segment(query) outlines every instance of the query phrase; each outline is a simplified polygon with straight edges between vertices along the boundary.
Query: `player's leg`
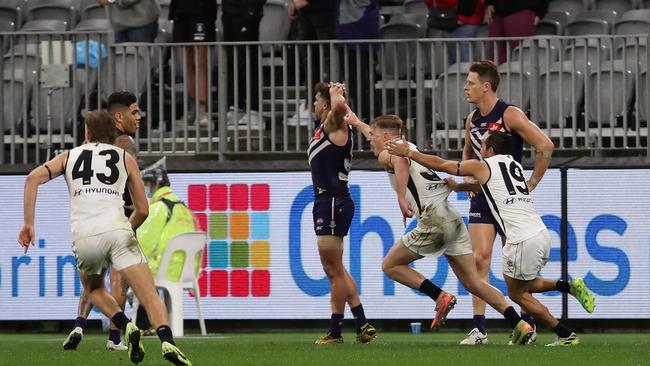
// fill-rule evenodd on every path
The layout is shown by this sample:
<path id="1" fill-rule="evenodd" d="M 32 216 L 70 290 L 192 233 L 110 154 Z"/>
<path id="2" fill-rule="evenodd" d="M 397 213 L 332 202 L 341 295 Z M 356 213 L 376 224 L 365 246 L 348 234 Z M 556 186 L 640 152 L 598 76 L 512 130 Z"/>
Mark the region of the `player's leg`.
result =
<path id="1" fill-rule="evenodd" d="M 331 313 L 330 328 L 326 337 L 329 344 L 332 339 L 337 343 L 342 343 L 341 328 L 343 322 L 345 306 L 346 301 L 351 297 L 351 291 L 348 287 L 348 281 L 346 278 L 346 271 L 342 263 L 343 243 L 342 237 L 331 235 L 318 235 L 317 242 L 320 259 L 323 269 L 329 281 L 331 294 L 330 295 Z M 318 339 L 317 344 L 323 343 Z"/>
<path id="2" fill-rule="evenodd" d="M 569 294 L 576 298 L 583 307 L 588 313 L 593 313 L 595 306 L 595 299 L 593 295 L 586 286 L 582 278 L 575 278 L 570 281 L 554 280 L 538 277 L 530 282 L 530 293 L 541 293 L 555 290 L 560 292 Z"/>
<path id="3" fill-rule="evenodd" d="M 356 341 L 359 343 L 368 343 L 376 337 L 376 330 L 367 320 L 363 306 L 358 295 L 357 287 L 355 281 L 346 269 L 344 267 L 345 275 L 345 279 L 349 293 L 346 301 L 354 317 L 356 334 Z"/>
<path id="4" fill-rule="evenodd" d="M 78 346 L 82 339 L 84 330 L 86 325 L 86 321 L 92 309 L 92 304 L 86 292 L 82 289 L 79 299 L 78 310 L 77 317 L 74 324 L 73 329 L 65 340 L 63 344 L 64 350 L 75 350 Z"/>
<path id="5" fill-rule="evenodd" d="M 126 293 L 128 289 L 128 285 L 121 277 L 118 271 L 113 268 L 110 268 L 109 275 L 111 286 L 111 294 L 118 304 L 118 305 L 124 312 L 126 301 Z M 123 351 L 129 349 L 122 341 L 120 335 L 120 330 L 111 321 L 109 332 L 109 337 L 107 341 L 106 348 L 109 350 L 119 350 Z"/>
<path id="6" fill-rule="evenodd" d="M 114 244 L 110 251 L 110 260 L 114 268 L 119 271 L 121 276 L 129 285 L 140 302 L 145 308 L 150 321 L 156 328 L 156 332 L 161 342 L 163 356 L 169 361 L 177 365 L 191 365 L 191 363 L 183 353 L 176 347 L 171 329 L 169 326 L 167 309 L 156 291 L 152 275 L 144 255 L 141 250 L 133 232 L 125 230 L 112 231 Z M 114 321 L 114 324 L 124 331 L 129 348 L 129 355 L 132 361 L 137 356 L 144 355 L 144 349 L 140 340 L 140 330 L 133 324 L 128 321 L 128 327 L 121 323 Z"/>
<path id="7" fill-rule="evenodd" d="M 530 281 L 513 278 L 503 274 L 508 287 L 508 292 L 510 299 L 517 303 L 527 313 L 532 315 L 539 321 L 551 329 L 557 334 L 558 339 L 554 342 L 548 346 L 565 345 L 574 345 L 579 344 L 579 339 L 574 332 L 556 319 L 545 306 L 530 293 Z"/>
<path id="8" fill-rule="evenodd" d="M 432 328 L 436 327 L 441 323 L 445 321 L 448 313 L 453 309 L 456 300 L 454 296 L 445 292 L 420 273 L 409 266 L 410 263 L 424 257 L 407 248 L 404 242 L 417 242 L 418 235 L 418 228 L 410 232 L 414 235 L 407 234 L 396 242 L 383 260 L 382 267 L 383 272 L 392 279 L 410 288 L 418 290 L 428 296 L 435 302 L 436 315 L 432 324 Z"/>
<path id="9" fill-rule="evenodd" d="M 485 223 L 479 222 L 475 223 L 471 222 L 472 218 L 470 216 L 469 230 L 469 234 L 473 250 L 473 254 L 479 277 L 489 284 L 489 273 L 491 262 L 493 246 L 496 235 L 496 231 L 495 226 L 491 223 Z M 474 327 L 466 339 L 460 342 L 463 344 L 482 344 L 477 341 L 478 337 L 487 339 L 487 333 L 485 323 L 485 312 L 486 304 L 483 300 L 476 296 L 472 296 L 473 318 Z M 485 216 L 485 211 L 478 214 Z"/>

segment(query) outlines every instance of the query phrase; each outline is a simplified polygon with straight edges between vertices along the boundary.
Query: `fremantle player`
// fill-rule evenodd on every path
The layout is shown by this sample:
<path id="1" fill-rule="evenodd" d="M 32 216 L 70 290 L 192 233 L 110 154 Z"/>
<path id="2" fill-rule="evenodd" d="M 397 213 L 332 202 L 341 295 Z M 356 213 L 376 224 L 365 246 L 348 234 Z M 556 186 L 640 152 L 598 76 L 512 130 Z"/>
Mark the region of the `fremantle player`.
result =
<path id="1" fill-rule="evenodd" d="M 137 148 L 133 137 L 139 127 L 139 122 L 141 118 L 139 106 L 135 95 L 127 91 L 119 91 L 111 94 L 108 98 L 108 111 L 113 117 L 117 134 L 114 145 L 121 148 L 135 158 L 137 153 Z M 76 350 L 82 338 L 87 319 L 92 309 L 92 304 L 84 291 L 81 292 L 79 301 L 77 318 L 71 331 L 63 344 L 64 350 Z M 120 278 L 119 271 L 111 270 L 109 274 L 111 286 L 111 294 L 116 300 L 120 308 L 124 310 L 126 301 L 126 293 L 128 289 L 128 284 Z M 126 350 L 127 348 L 120 339 L 120 331 L 115 325 L 111 324 L 106 346 L 106 350 Z M 124 204 L 124 213 L 128 219 L 133 211 L 133 204 L 130 193 L 127 189 L 123 194 Z"/>
<path id="2" fill-rule="evenodd" d="M 436 303 L 436 315 L 430 327 L 435 328 L 445 321 L 448 312 L 454 307 L 456 300 L 454 296 L 444 291 L 410 266 L 411 263 L 424 257 L 436 258 L 441 255 L 445 255 L 452 269 L 459 280 L 468 291 L 483 299 L 504 316 L 513 330 L 512 342 L 516 344 L 523 342 L 532 335 L 533 328 L 521 318 L 514 308 L 510 305 L 501 292 L 479 277 L 472 253 L 472 249 L 466 227 L 458 211 L 448 203 L 447 198 L 451 191 L 444 181 L 434 171 L 406 158 L 391 155 L 385 150 L 386 142 L 400 137 L 403 124 L 402 120 L 394 115 L 386 115 L 375 118 L 368 127 L 351 112 L 346 115 L 346 122 L 360 130 L 370 141 L 374 153 L 380 164 L 388 173 L 391 184 L 395 190 L 405 226 L 407 217 L 417 216 L 417 226 L 395 243 L 384 259 L 382 267 L 384 273 L 397 282 L 428 295 Z"/>
<path id="3" fill-rule="evenodd" d="M 483 160 L 448 161 L 435 156 L 422 154 L 405 142 L 392 141 L 387 144 L 389 152 L 398 156 L 407 157 L 428 168 L 459 176 L 471 176 L 480 184 L 496 222 L 506 239 L 503 249 L 503 274 L 507 285 L 509 297 L 525 311 L 550 328 L 557 334 L 558 339 L 547 346 L 562 346 L 579 344 L 579 340 L 575 333 L 553 317 L 549 310 L 531 294 L 555 290 L 573 295 L 589 313 L 594 310 L 594 298 L 581 279 L 574 279 L 570 282 L 548 280 L 537 275 L 546 264 L 550 254 L 551 240 L 547 229 L 533 205 L 533 201 L 520 163 L 516 161 L 510 153 L 512 149 L 512 139 L 510 134 L 496 131 L 488 134 L 482 143 L 480 152 Z"/>
<path id="4" fill-rule="evenodd" d="M 140 331 L 126 316 L 115 300 L 104 288 L 105 270 L 109 265 L 120 273 L 146 308 L 149 318 L 157 328 L 157 334 L 161 341 L 163 357 L 177 365 L 191 365 L 191 363 L 175 345 L 172 332 L 168 325 L 167 310 L 156 292 L 151 273 L 134 233 L 148 215 L 148 204 L 136 160 L 121 148 L 113 146 L 116 134 L 113 118 L 106 112 L 89 112 L 85 120 L 86 128 L 86 144 L 60 154 L 51 160 L 33 170 L 26 179 L 25 190 L 24 225 L 19 234 L 18 240 L 27 252 L 30 242 L 33 246 L 36 238 L 34 228 L 36 199 L 39 186 L 61 175 L 65 176 L 70 196 L 71 220 L 74 253 L 82 284 L 92 303 L 122 331 L 128 344 L 128 354 L 131 361 L 137 364 L 144 359 L 144 351 L 140 338 Z M 127 186 L 134 199 L 134 213 L 128 218 L 124 215 L 122 194 Z"/>
<path id="5" fill-rule="evenodd" d="M 376 330 L 367 321 L 357 291 L 356 283 L 342 263 L 343 239 L 347 234 L 354 214 L 355 207 L 348 188 L 348 176 L 351 166 L 353 140 L 350 126 L 343 120 L 348 109 L 344 95 L 345 91 L 343 84 L 337 83 L 318 83 L 315 87 L 315 96 L 314 107 L 316 116 L 320 119 L 321 123 L 315 131 L 308 149 L 308 160 L 311 171 L 314 193 L 313 219 L 319 254 L 323 268 L 329 280 L 330 288 L 331 316 L 329 332 L 315 341 L 316 345 L 343 343 L 341 331 L 344 316 L 345 304 L 348 303 L 355 320 L 357 342 L 364 343 L 370 342 L 376 335 Z"/>
<path id="6" fill-rule="evenodd" d="M 466 123 L 466 135 L 462 158 L 465 160 L 474 158 L 480 159 L 481 141 L 489 131 L 501 131 L 512 135 L 513 149 L 510 153 L 516 161 L 521 162 L 524 141 L 534 147 L 536 155 L 533 173 L 527 183 L 529 191 L 533 190 L 542 178 L 549 165 L 554 146 L 552 142 L 520 109 L 501 100 L 496 94 L 500 79 L 497 66 L 492 61 L 480 61 L 471 65 L 464 89 L 467 101 L 476 105 L 476 109 L 467 116 Z M 457 185 L 452 178 L 449 182 L 452 189 L 456 191 L 464 190 L 470 193 L 469 231 L 477 267 L 481 277 L 489 282 L 489 272 L 494 241 L 499 230 L 491 214 L 484 195 L 478 185 L 467 178 L 464 183 Z M 483 344 L 488 342 L 485 324 L 485 302 L 473 296 L 474 323 L 475 327 L 461 343 L 467 345 Z M 534 326 L 534 318 L 522 312 L 522 317 Z M 531 338 L 531 343 L 536 339 L 536 333 Z"/>

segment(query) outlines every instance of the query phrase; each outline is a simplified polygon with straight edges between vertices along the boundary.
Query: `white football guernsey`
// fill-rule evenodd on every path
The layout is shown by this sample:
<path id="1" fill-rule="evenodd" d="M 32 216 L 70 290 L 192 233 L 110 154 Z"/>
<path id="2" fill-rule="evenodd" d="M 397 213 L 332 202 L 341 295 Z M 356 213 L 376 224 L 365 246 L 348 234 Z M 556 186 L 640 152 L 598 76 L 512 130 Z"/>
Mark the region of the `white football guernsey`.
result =
<path id="1" fill-rule="evenodd" d="M 534 236 L 541 231 L 547 229 L 534 207 L 532 198 L 528 191 L 522 166 L 509 155 L 496 155 L 483 160 L 490 168 L 490 176 L 488 180 L 482 187 L 495 220 L 505 234 L 507 244 L 519 243 Z"/>
<path id="2" fill-rule="evenodd" d="M 124 214 L 122 194 L 125 190 L 127 175 L 124 150 L 109 144 L 97 143 L 89 143 L 70 150 L 65 167 L 65 178 L 69 189 L 71 213 L 71 224 L 73 239 L 76 240 L 114 230 L 123 229 L 131 230 L 131 226 Z"/>
<path id="3" fill-rule="evenodd" d="M 416 216 L 419 220 L 424 208 L 430 206 L 434 208 L 444 204 L 447 205 L 447 198 L 451 191 L 447 184 L 440 178 L 436 172 L 410 159 L 409 174 L 409 178 L 407 186 L 406 198 L 408 203 L 416 211 Z M 389 172 L 389 179 L 392 187 L 396 190 L 396 178 L 394 172 Z M 409 143 L 413 148 L 415 144 Z M 449 221 L 453 220 L 450 216 Z"/>

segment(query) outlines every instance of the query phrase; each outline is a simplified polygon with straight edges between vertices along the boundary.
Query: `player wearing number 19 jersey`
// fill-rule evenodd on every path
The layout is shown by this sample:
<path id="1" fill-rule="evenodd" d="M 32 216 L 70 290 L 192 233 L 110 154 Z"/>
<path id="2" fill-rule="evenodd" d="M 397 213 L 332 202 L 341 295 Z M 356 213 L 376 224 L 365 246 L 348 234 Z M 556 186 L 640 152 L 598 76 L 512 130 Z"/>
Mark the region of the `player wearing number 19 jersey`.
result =
<path id="1" fill-rule="evenodd" d="M 417 226 L 397 241 L 384 259 L 382 267 L 385 274 L 404 285 L 428 295 L 435 303 L 437 312 L 430 328 L 435 328 L 446 320 L 446 316 L 456 303 L 456 297 L 445 292 L 410 266 L 411 263 L 424 257 L 436 258 L 441 255 L 445 255 L 455 274 L 467 290 L 484 299 L 507 319 L 515 330 L 515 341 L 519 342 L 532 332 L 532 328 L 526 324 L 498 290 L 479 278 L 472 255 L 472 250 L 464 223 L 459 213 L 447 201 L 450 190 L 444 181 L 433 171 L 412 160 L 401 157 L 391 156 L 385 149 L 386 141 L 400 137 L 403 123 L 400 118 L 394 115 L 386 115 L 375 118 L 368 127 L 353 114 L 348 114 L 346 121 L 357 128 L 369 139 L 374 152 L 380 163 L 388 173 L 391 183 L 397 194 L 398 202 L 404 218 L 405 227 L 407 217 L 416 216 Z"/>
<path id="2" fill-rule="evenodd" d="M 507 284 L 509 297 L 523 308 L 525 312 L 532 315 L 553 330 L 558 336 L 558 340 L 548 345 L 553 346 L 578 344 L 579 341 L 575 333 L 555 319 L 544 305 L 542 305 L 531 293 L 555 290 L 571 294 L 576 297 L 588 312 L 594 311 L 593 297 L 586 288 L 582 280 L 576 279 L 570 282 L 549 280 L 537 276 L 548 260 L 551 244 L 549 233 L 533 205 L 533 201 L 528 190 L 521 165 L 509 153 L 511 149 L 511 138 L 507 133 L 491 132 L 482 143 L 481 154 L 483 161 L 467 160 L 462 162 L 448 161 L 435 156 L 425 155 L 411 149 L 407 144 L 389 144 L 389 151 L 399 156 L 408 156 L 426 167 L 452 174 L 472 177 L 480 183 L 492 213 L 507 239 L 503 250 L 503 274 Z M 527 338 L 521 343 L 527 343 Z"/>

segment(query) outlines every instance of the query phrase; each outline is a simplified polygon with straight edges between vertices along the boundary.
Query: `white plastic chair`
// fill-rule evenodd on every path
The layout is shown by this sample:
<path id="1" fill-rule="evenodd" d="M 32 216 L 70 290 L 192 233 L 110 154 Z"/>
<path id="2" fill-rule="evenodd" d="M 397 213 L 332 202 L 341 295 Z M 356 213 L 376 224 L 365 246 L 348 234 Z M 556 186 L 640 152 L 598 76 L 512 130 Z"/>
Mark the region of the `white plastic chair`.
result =
<path id="1" fill-rule="evenodd" d="M 201 261 L 206 240 L 206 232 L 190 232 L 176 235 L 170 240 L 161 260 L 159 269 L 154 280 L 157 289 L 165 289 L 169 293 L 171 306 L 168 308 L 170 324 L 174 336 L 184 336 L 183 311 L 183 300 L 184 290 L 189 289 L 193 291 L 197 305 L 200 327 L 202 335 L 207 335 L 204 318 L 200 301 L 200 296 L 197 273 L 194 265 L 197 254 L 200 253 Z M 181 277 L 178 281 L 173 282 L 168 280 L 167 275 L 168 268 L 172 255 L 176 251 L 185 251 L 185 260 Z M 135 323 L 137 319 L 137 309 L 139 306 L 138 298 L 134 298 L 132 321 Z"/>

